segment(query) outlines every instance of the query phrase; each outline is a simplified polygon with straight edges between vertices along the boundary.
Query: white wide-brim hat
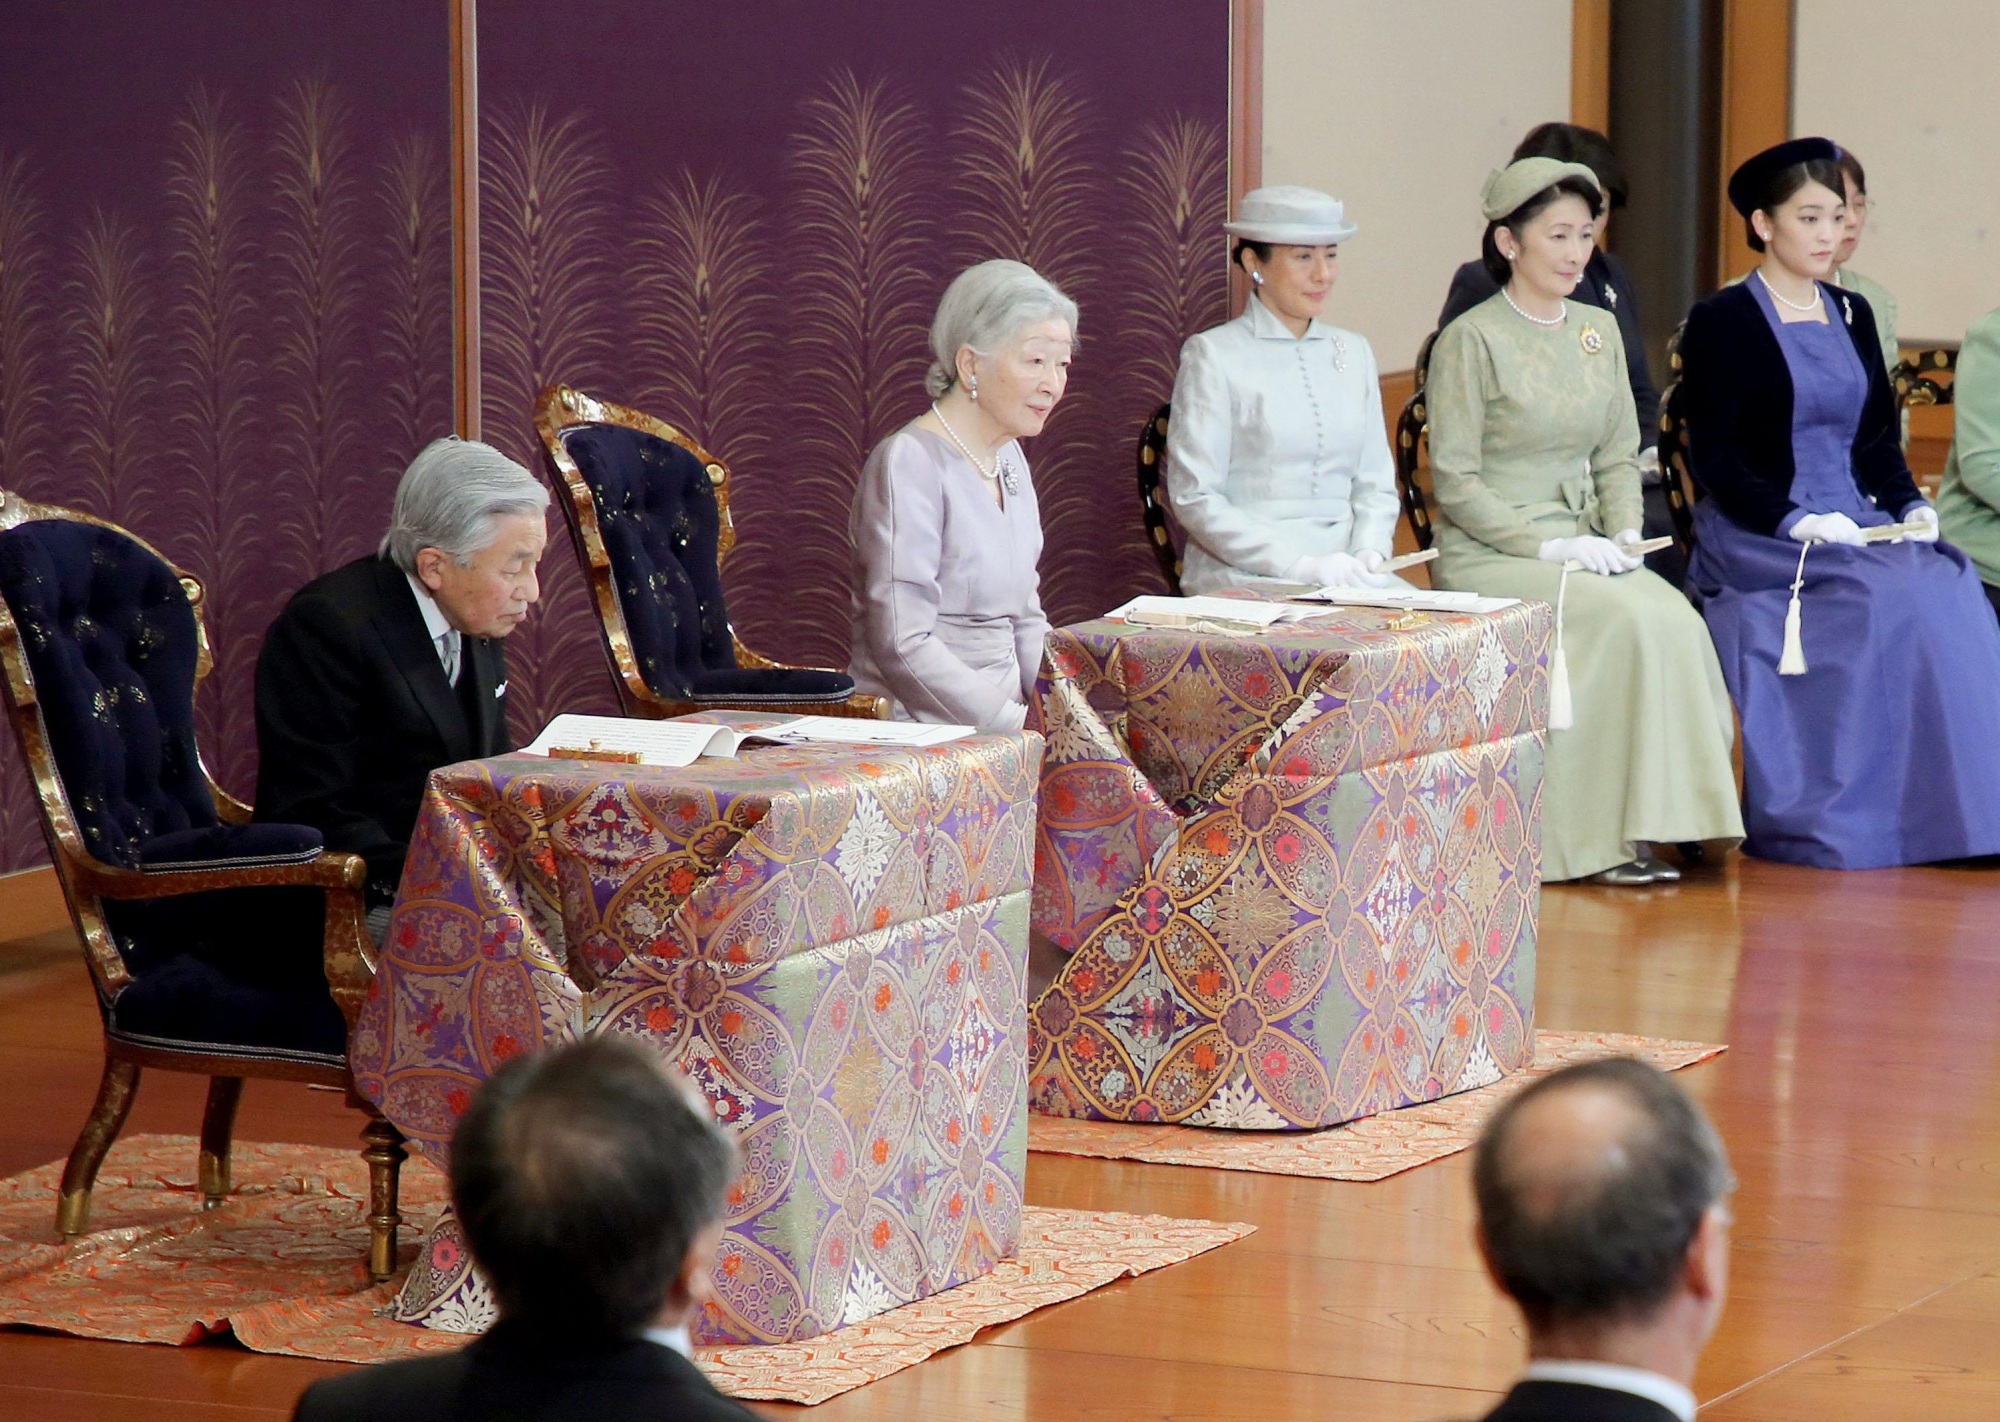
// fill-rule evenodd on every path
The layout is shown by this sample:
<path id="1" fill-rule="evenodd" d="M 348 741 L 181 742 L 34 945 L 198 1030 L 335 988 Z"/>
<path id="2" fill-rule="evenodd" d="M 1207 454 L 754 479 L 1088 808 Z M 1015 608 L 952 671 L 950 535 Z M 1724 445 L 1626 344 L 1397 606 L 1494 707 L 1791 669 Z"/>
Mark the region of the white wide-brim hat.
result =
<path id="1" fill-rule="evenodd" d="M 1352 237 L 1359 229 L 1345 218 L 1342 202 L 1324 193 L 1292 184 L 1257 188 L 1242 197 L 1236 220 L 1224 223 L 1224 232 L 1243 240 L 1294 245 L 1338 244 Z"/>

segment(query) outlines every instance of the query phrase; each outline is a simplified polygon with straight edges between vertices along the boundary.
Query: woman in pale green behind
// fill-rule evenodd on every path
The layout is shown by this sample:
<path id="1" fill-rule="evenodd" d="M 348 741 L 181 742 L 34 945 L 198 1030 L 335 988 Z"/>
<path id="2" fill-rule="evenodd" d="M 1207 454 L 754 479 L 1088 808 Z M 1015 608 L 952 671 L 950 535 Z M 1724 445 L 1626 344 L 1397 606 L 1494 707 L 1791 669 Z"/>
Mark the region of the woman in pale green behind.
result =
<path id="1" fill-rule="evenodd" d="M 1953 380 L 1954 436 L 1937 499 L 1937 510 L 1943 536 L 1967 555 L 1977 570 L 1988 599 L 2000 613 L 2000 309 L 1978 318 L 1964 335 Z"/>
<path id="2" fill-rule="evenodd" d="M 1591 254 L 1603 202 L 1595 175 L 1583 165 L 1531 157 L 1491 176 L 1482 199 L 1489 224 L 1483 252 L 1502 290 L 1446 327 L 1437 338 L 1427 381 L 1431 461 L 1438 505 L 1436 582 L 1443 587 L 1561 604 L 1558 621 L 1571 713 L 1565 726 L 1554 660 L 1542 796 L 1542 864 L 1549 882 L 1585 878 L 1629 887 L 1676 879 L 1679 872 L 1652 854 L 1655 842 L 1736 841 L 1744 834 L 1730 760 L 1732 712 L 1706 626 L 1681 595 L 1642 565 L 1634 551 L 1643 515 L 1637 460 L 1638 431 L 1619 329 L 1611 313 L 1569 299 Z"/>

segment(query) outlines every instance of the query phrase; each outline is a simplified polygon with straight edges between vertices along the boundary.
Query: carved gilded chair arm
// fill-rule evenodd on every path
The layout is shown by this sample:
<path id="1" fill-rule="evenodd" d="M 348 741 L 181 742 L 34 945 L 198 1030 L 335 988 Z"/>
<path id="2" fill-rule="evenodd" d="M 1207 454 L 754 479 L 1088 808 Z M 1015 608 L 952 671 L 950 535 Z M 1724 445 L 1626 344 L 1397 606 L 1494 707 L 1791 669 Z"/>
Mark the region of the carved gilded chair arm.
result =
<path id="1" fill-rule="evenodd" d="M 225 863 L 213 869 L 178 870 L 152 873 L 110 866 L 88 859 L 74 866 L 90 891 L 103 898 L 116 900 L 172 897 L 221 889 L 288 886 L 360 891 L 366 882 L 366 861 L 359 856 L 339 851 L 325 851 L 307 863 L 246 866 Z"/>

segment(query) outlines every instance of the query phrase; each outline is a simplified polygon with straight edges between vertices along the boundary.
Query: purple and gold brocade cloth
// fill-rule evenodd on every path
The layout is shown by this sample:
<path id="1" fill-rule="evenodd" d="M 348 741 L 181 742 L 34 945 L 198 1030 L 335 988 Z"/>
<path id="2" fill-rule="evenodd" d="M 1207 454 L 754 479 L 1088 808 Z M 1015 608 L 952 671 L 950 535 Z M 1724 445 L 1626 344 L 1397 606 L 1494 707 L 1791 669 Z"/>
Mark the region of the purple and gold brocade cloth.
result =
<path id="1" fill-rule="evenodd" d="M 712 1303 L 694 1328 L 698 1342 L 797 1342 L 986 1273 L 1017 1250 L 1025 1166 L 1026 934 L 1040 738 L 982 736 L 931 748 L 746 746 L 737 757 L 670 769 L 515 756 L 444 767 L 431 776 L 369 1001 L 352 1037 L 355 1080 L 427 1160 L 445 1165 L 451 1131 L 479 1084 L 508 1057 L 596 1032 L 645 1038 L 696 1083 L 741 1145 L 746 1170 L 732 1193 Z M 716 711 L 698 718 L 746 729 L 785 718 Z"/>
<path id="2" fill-rule="evenodd" d="M 1047 737 L 1036 854 L 1032 926 L 1071 956 L 1029 1014 L 1030 1108 L 1045 1115 L 1250 1129 L 1314 1129 L 1487 1084 L 1532 1058 L 1535 947 L 1540 880 L 1539 822 L 1551 609 L 1527 602 L 1489 615 L 1403 614 L 1356 607 L 1242 636 L 1094 621 L 1053 632 L 1029 723 Z"/>

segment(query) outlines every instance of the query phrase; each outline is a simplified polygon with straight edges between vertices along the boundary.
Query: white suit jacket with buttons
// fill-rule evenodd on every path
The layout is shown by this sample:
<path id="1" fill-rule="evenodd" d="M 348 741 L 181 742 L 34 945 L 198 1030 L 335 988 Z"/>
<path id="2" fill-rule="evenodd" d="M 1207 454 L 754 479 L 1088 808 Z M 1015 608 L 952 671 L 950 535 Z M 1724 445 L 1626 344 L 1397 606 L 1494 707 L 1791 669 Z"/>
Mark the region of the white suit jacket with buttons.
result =
<path id="1" fill-rule="evenodd" d="M 1182 582 L 1189 594 L 1284 579 L 1298 559 L 1334 552 L 1391 551 L 1399 506 L 1381 404 L 1377 366 L 1367 340 L 1355 333 L 1314 321 L 1301 339 L 1252 296 L 1241 317 L 1192 337 L 1183 346 L 1169 425 L 1167 483 L 1171 509 L 1188 534 Z"/>

